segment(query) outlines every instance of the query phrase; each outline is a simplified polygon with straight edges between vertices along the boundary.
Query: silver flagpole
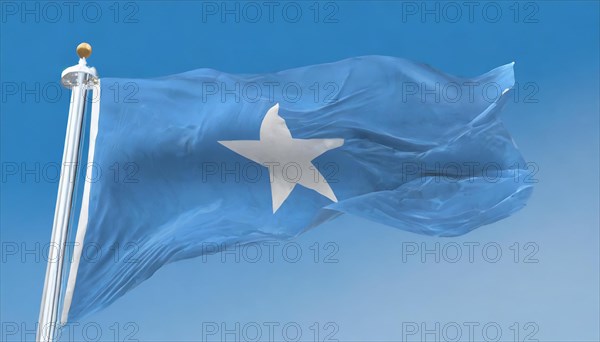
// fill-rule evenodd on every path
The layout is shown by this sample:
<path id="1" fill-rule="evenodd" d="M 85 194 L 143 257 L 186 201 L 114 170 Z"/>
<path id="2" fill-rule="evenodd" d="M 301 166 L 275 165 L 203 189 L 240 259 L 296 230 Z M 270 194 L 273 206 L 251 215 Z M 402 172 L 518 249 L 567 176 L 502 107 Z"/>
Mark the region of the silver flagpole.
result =
<path id="1" fill-rule="evenodd" d="M 47 265 L 45 281 L 42 296 L 36 341 L 41 342 L 53 342 L 55 337 L 63 272 L 63 265 L 72 207 L 73 203 L 73 193 L 75 189 L 82 129 L 87 93 L 95 85 L 99 83 L 95 68 L 87 66 L 86 60 L 91 54 L 92 50 L 90 44 L 82 43 L 77 48 L 77 53 L 80 57 L 79 63 L 66 69 L 62 72 L 61 81 L 64 87 L 72 90 L 62 163 L 52 232 Z"/>

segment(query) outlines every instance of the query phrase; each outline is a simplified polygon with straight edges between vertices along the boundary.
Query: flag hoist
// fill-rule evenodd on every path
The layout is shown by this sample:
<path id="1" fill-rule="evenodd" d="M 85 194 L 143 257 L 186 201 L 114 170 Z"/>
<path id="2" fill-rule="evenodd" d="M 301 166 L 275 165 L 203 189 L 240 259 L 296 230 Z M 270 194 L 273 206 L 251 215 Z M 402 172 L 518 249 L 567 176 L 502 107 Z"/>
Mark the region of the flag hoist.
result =
<path id="1" fill-rule="evenodd" d="M 86 60 L 91 55 L 92 49 L 88 43 L 81 43 L 77 48 L 77 53 L 80 58 L 78 64 L 65 69 L 61 76 L 61 82 L 64 87 L 72 90 L 62 163 L 51 238 L 44 286 L 42 295 L 36 341 L 41 342 L 50 342 L 54 341 L 58 319 L 58 313 L 66 245 L 73 202 L 79 161 L 82 128 L 84 124 L 84 117 L 86 106 L 87 93 L 99 84 L 96 69 L 88 66 Z"/>

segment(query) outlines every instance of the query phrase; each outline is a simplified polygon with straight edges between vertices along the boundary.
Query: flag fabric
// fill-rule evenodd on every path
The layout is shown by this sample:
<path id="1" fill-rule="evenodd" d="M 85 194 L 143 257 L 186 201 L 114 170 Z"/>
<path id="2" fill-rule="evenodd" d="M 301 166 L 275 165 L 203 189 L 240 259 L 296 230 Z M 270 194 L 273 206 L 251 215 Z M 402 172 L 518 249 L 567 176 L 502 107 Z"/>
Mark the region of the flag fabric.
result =
<path id="1" fill-rule="evenodd" d="M 450 76 L 425 65 L 394 57 L 368 56 L 260 75 L 231 75 L 206 68 L 157 79 L 102 79 L 96 91 L 92 112 L 87 174 L 73 257 L 61 320 L 77 320 L 106 306 L 153 275 L 162 265 L 241 244 L 290 239 L 340 214 L 350 214 L 414 233 L 441 236 L 456 236 L 507 217 L 524 206 L 531 192 L 526 164 L 498 115 L 514 84 L 513 64 L 507 64 L 473 79 Z"/>

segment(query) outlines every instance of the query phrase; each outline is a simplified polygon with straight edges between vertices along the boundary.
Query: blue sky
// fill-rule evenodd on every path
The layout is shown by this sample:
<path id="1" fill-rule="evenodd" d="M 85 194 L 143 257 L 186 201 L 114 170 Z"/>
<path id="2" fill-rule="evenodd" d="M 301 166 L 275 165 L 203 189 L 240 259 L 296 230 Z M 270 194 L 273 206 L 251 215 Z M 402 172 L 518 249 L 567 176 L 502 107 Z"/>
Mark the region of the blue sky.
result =
<path id="1" fill-rule="evenodd" d="M 472 325 L 476 340 L 492 340 L 499 329 L 503 341 L 523 340 L 528 336 L 542 341 L 599 340 L 599 109 L 599 5 L 596 1 L 474 2 L 472 9 L 462 2 L 274 2 L 272 10 L 263 2 L 204 2 L 184 1 L 45 3 L 2 1 L 0 15 L 1 140 L 2 179 L 0 228 L 2 244 L 0 309 L 3 341 L 33 340 L 45 270 L 45 247 L 50 237 L 57 186 L 55 166 L 61 161 L 70 92 L 59 87 L 60 71 L 77 62 L 74 49 L 81 41 L 89 41 L 95 50 L 89 61 L 102 76 L 129 78 L 155 77 L 206 67 L 233 73 L 260 73 L 372 54 L 396 56 L 423 62 L 449 73 L 471 77 L 515 60 L 516 97 L 504 110 L 504 121 L 527 161 L 535 163 L 537 184 L 527 207 L 514 216 L 455 239 L 423 237 L 344 215 L 296 239 L 302 258 L 293 263 L 279 246 L 272 261 L 264 257 L 255 263 L 219 255 L 173 263 L 110 307 L 64 332 L 63 340 L 94 340 L 97 330 L 101 340 L 220 340 L 225 329 L 233 329 L 227 340 L 235 336 L 250 339 L 257 330 L 265 340 L 271 323 L 277 340 L 292 340 L 298 328 L 304 342 L 334 338 L 340 340 L 420 340 L 425 329 L 434 329 L 440 338 L 451 340 L 457 330 L 465 341 Z M 457 247 L 464 255 L 456 262 L 446 261 Z M 498 260 L 491 254 L 497 249 L 502 254 Z M 473 260 L 466 257 L 473 245 Z"/>

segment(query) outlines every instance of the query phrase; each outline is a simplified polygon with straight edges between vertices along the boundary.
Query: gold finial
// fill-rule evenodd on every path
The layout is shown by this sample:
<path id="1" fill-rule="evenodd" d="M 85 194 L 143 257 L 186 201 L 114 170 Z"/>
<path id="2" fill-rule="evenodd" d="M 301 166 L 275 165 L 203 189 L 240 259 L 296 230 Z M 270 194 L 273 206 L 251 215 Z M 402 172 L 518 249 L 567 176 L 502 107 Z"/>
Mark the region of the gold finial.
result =
<path id="1" fill-rule="evenodd" d="M 91 45 L 85 42 L 82 43 L 78 45 L 76 50 L 79 57 L 82 58 L 87 58 L 91 55 L 92 51 L 92 49 Z"/>

